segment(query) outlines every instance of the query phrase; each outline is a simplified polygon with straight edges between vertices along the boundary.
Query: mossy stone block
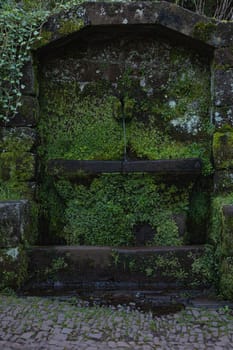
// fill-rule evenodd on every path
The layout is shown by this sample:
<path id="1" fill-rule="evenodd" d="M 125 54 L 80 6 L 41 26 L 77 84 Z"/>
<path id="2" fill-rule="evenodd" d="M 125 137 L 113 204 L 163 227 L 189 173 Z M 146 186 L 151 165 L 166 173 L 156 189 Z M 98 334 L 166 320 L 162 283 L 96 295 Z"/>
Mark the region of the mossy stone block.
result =
<path id="1" fill-rule="evenodd" d="M 37 122 L 39 113 L 39 105 L 38 100 L 36 97 L 32 96 L 22 96 L 21 100 L 22 104 L 22 105 L 19 109 L 18 113 L 13 117 L 9 119 L 10 120 L 6 122 L 0 120 L 0 126 L 15 127 L 26 127 L 35 126 Z"/>
<path id="2" fill-rule="evenodd" d="M 214 53 L 214 67 L 219 69 L 223 69 L 232 68 L 233 66 L 233 47 L 223 47 L 225 48 L 216 49 Z"/>
<path id="3" fill-rule="evenodd" d="M 215 104 L 217 107 L 230 106 L 232 105 L 233 95 L 233 68 L 228 68 L 230 69 L 216 69 L 214 72 L 214 100 Z"/>
<path id="4" fill-rule="evenodd" d="M 0 201 L 0 247 L 3 248 L 8 247 L 12 247 L 16 246 L 25 241 L 30 241 L 31 229 L 32 229 L 31 224 L 32 219 L 31 216 L 31 210 L 30 206 L 29 201 L 25 200 L 13 200 L 9 201 Z"/>
<path id="5" fill-rule="evenodd" d="M 233 300 L 233 257 L 226 257 L 222 262 L 221 268 L 220 271 L 220 281 L 219 286 L 220 292 L 223 298 L 230 300 Z"/>
<path id="6" fill-rule="evenodd" d="M 223 107 L 217 107 L 215 108 L 214 117 L 214 123 L 216 127 L 220 129 L 220 128 L 233 127 L 233 105 L 229 106 Z"/>
<path id="7" fill-rule="evenodd" d="M 214 191 L 219 193 L 224 192 L 229 192 L 229 193 L 233 191 L 233 171 L 229 170 L 219 170 L 221 171 L 216 171 L 214 175 Z"/>
<path id="8" fill-rule="evenodd" d="M 222 254 L 225 256 L 229 256 L 233 255 L 233 205 L 224 205 L 222 209 L 223 213 L 222 233 Z"/>
<path id="9" fill-rule="evenodd" d="M 2 152 L 0 155 L 0 179 L 4 181 L 8 181 L 16 183 L 21 182 L 30 181 L 35 178 L 35 170 L 36 162 L 35 155 L 31 153 L 27 152 L 17 152 L 11 151 L 13 152 Z"/>
<path id="10" fill-rule="evenodd" d="M 223 169 L 232 168 L 233 166 L 233 130 L 228 130 L 230 131 L 221 131 L 217 132 L 214 134 L 213 143 L 213 154 L 215 167 L 218 169 Z"/>
<path id="11" fill-rule="evenodd" d="M 21 246 L 12 247 L 7 249 L 1 249 L 0 252 L 0 289 L 9 289 L 7 288 L 17 289 L 22 286 L 26 279 L 27 278 L 28 260 L 25 252 Z"/>

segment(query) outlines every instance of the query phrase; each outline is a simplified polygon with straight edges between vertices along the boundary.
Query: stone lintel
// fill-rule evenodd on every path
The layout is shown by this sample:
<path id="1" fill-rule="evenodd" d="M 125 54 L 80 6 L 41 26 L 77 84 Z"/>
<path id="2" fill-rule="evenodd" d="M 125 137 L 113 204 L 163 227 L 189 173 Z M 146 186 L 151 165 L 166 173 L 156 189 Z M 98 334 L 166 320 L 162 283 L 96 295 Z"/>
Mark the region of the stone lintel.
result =
<path id="1" fill-rule="evenodd" d="M 88 174 L 111 173 L 149 173 L 162 174 L 175 175 L 180 174 L 193 175 L 197 175 L 201 174 L 201 160 L 197 158 L 191 158 L 187 159 L 159 160 L 149 161 L 151 160 L 139 161 L 99 161 L 77 160 L 62 160 L 60 159 L 50 160 L 48 164 L 48 172 L 53 175 L 63 175 L 67 177 L 77 177 L 86 173 Z"/>

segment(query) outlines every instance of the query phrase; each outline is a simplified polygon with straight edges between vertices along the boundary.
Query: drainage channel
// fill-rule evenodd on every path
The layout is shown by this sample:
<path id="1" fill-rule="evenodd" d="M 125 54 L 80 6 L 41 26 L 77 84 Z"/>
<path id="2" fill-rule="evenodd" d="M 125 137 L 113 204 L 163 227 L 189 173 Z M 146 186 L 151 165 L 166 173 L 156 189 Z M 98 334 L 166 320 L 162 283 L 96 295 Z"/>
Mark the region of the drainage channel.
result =
<path id="1" fill-rule="evenodd" d="M 126 310 L 127 312 L 136 310 L 143 313 L 151 313 L 155 317 L 179 312 L 187 307 L 192 305 L 195 299 L 201 296 L 200 291 L 188 290 L 181 290 L 177 291 L 165 290 L 157 291 L 149 290 L 126 290 L 122 289 L 114 290 L 108 290 L 78 289 L 46 288 L 44 289 L 29 289 L 21 292 L 19 296 L 35 296 L 53 299 L 57 299 L 60 301 L 69 301 L 78 307 L 107 307 L 116 310 Z"/>

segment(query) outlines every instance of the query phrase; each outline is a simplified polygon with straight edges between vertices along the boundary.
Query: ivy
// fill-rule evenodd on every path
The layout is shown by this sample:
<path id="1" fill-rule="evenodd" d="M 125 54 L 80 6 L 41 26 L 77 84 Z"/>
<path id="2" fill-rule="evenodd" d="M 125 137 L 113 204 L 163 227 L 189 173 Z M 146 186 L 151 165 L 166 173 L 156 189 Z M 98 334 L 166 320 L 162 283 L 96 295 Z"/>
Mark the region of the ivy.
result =
<path id="1" fill-rule="evenodd" d="M 9 1 L 2 5 L 0 3 L 0 120 L 8 121 L 14 118 L 22 104 L 21 99 L 25 87 L 22 83 L 24 65 L 30 60 L 30 53 L 35 42 L 41 39 L 40 32 L 43 24 L 50 15 L 56 12 L 67 9 L 82 2 L 79 0 L 46 2 L 44 1 L 38 2 L 26 0 L 20 5 L 14 1 Z"/>

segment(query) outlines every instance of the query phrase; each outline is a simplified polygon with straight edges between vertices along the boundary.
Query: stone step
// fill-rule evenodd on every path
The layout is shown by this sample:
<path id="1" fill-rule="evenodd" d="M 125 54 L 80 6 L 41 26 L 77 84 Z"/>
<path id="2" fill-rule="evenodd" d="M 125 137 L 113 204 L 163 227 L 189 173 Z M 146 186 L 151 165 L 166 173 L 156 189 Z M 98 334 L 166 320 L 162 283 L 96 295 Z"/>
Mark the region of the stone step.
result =
<path id="1" fill-rule="evenodd" d="M 202 257 L 204 253 L 204 246 L 158 247 L 120 248 L 89 246 L 35 246 L 28 249 L 29 267 L 29 271 L 31 278 L 26 287 L 27 288 L 45 288 L 49 287 L 72 288 L 101 288 L 106 289 L 123 288 L 139 288 L 156 289 L 188 287 L 193 288 L 205 288 L 204 278 L 194 268 L 193 263 Z"/>
<path id="2" fill-rule="evenodd" d="M 158 160 L 132 161 L 101 161 L 95 160 L 91 161 L 85 160 L 75 160 L 53 159 L 48 162 L 48 170 L 51 175 L 62 175 L 68 177 L 73 177 L 77 176 L 82 172 L 89 174 L 110 173 L 141 173 L 145 172 L 149 173 L 173 175 L 199 175 L 201 172 L 201 160 L 197 158 L 188 158 L 186 159 Z"/>

